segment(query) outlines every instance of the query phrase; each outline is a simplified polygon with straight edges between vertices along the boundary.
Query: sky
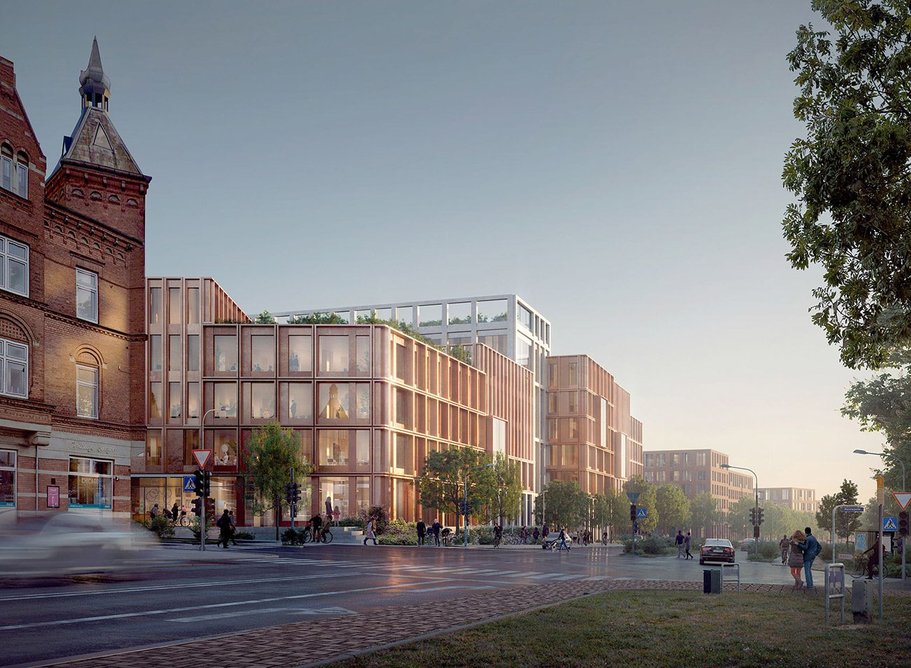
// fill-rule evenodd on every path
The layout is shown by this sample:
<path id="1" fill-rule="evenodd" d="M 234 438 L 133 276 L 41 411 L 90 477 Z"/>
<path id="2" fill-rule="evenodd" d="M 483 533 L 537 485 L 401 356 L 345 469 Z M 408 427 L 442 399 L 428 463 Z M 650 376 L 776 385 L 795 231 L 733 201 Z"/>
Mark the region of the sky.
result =
<path id="1" fill-rule="evenodd" d="M 820 271 L 796 272 L 786 261 L 780 221 L 791 196 L 780 184 L 784 153 L 803 130 L 791 112 L 796 89 L 785 59 L 801 23 L 823 24 L 807 0 L 586 2 L 498 1 L 182 2 L 8 2 L 0 19 L 0 55 L 14 61 L 19 92 L 52 171 L 79 115 L 78 77 L 97 35 L 104 69 L 111 80 L 110 116 L 140 167 L 152 180 L 147 201 L 147 275 L 213 276 L 247 313 L 516 292 L 552 322 L 553 354 L 589 354 L 631 392 L 632 413 L 644 423 L 644 449 L 714 448 L 756 472 L 760 487 L 802 486 L 833 494 L 845 477 L 858 483 L 864 501 L 874 493 L 871 470 L 880 460 L 851 454 L 853 449 L 881 450 L 883 439 L 839 415 L 846 388 L 862 374 L 844 368 L 809 314 Z"/>

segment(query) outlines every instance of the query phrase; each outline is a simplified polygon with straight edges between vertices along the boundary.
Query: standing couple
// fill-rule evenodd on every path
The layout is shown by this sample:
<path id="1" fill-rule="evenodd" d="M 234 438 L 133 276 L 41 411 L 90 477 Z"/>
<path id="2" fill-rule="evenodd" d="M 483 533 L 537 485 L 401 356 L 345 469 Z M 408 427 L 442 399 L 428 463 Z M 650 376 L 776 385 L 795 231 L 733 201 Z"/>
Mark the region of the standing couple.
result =
<path id="1" fill-rule="evenodd" d="M 804 531 L 796 530 L 792 535 L 789 542 L 788 564 L 791 574 L 794 579 L 794 584 L 792 591 L 800 590 L 805 586 L 808 591 L 814 591 L 812 572 L 812 563 L 822 550 L 821 546 L 816 537 L 812 535 L 810 527 L 806 527 Z M 803 569 L 806 581 L 805 585 L 801 578 L 801 569 Z"/>

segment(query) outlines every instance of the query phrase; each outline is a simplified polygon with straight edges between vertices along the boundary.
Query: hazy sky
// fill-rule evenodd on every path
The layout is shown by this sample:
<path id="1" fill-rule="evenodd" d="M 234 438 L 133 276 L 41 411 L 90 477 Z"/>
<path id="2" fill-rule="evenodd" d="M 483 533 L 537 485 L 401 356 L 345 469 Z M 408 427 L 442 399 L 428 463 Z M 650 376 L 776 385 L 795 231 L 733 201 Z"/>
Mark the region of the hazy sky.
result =
<path id="1" fill-rule="evenodd" d="M 858 482 L 865 499 L 874 491 L 869 471 L 879 460 L 850 454 L 854 448 L 879 449 L 882 437 L 865 434 L 838 412 L 854 372 L 845 370 L 807 314 L 819 273 L 790 270 L 779 224 L 789 196 L 780 185 L 783 154 L 803 129 L 792 117 L 793 80 L 785 59 L 800 23 L 816 20 L 807 0 L 615 2 L 461 2 L 7 2 L 0 21 L 0 54 L 14 61 L 21 96 L 52 168 L 79 114 L 78 78 L 96 34 L 105 71 L 112 81 L 110 116 L 144 172 L 153 177 L 147 204 L 147 274 L 213 276 L 247 312 L 516 292 L 551 320 L 555 354 L 589 353 L 631 392 L 633 413 L 644 422 L 645 449 L 714 447 L 758 473 L 760 486 L 809 486 L 829 494 L 845 476 Z"/>

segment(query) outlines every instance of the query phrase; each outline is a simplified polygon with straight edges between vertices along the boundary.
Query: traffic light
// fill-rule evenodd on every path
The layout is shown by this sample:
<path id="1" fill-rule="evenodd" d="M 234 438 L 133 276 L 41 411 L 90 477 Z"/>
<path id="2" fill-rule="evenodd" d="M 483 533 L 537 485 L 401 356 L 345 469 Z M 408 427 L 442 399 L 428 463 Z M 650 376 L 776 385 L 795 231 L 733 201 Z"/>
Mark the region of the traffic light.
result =
<path id="1" fill-rule="evenodd" d="M 203 484 L 203 488 L 204 496 L 207 497 L 210 495 L 210 491 L 211 473 L 208 471 L 204 471 Z"/>
<path id="2" fill-rule="evenodd" d="M 290 503 L 294 503 L 294 483 L 289 482 L 285 486 L 286 497 L 286 501 L 290 504 Z"/>
<path id="3" fill-rule="evenodd" d="M 206 488 L 206 472 L 201 469 L 197 469 L 194 473 L 194 482 L 195 492 L 197 496 L 202 497 L 207 495 L 208 491 Z"/>
<path id="4" fill-rule="evenodd" d="M 753 534 L 754 539 L 759 539 L 760 537 L 760 528 L 757 524 L 756 526 L 755 524 Z"/>
<path id="5" fill-rule="evenodd" d="M 757 526 L 757 510 L 755 507 L 751 507 L 753 508 L 750 508 L 750 521 L 752 526 Z"/>
<path id="6" fill-rule="evenodd" d="M 901 536 L 907 536 L 909 533 L 909 513 L 906 511 L 901 511 L 899 514 L 899 527 L 898 531 Z"/>
<path id="7" fill-rule="evenodd" d="M 297 504 L 300 500 L 300 484 L 295 482 L 292 486 L 292 496 L 291 503 Z"/>
<path id="8" fill-rule="evenodd" d="M 635 522 L 637 518 L 637 505 L 635 504 L 631 504 L 630 507 L 630 518 L 631 522 Z"/>
<path id="9" fill-rule="evenodd" d="M 199 517 L 201 516 L 202 508 L 201 509 L 202 500 L 201 498 L 193 499 L 192 504 L 193 509 L 192 510 L 193 514 Z"/>
<path id="10" fill-rule="evenodd" d="M 207 518 L 215 519 L 215 500 L 211 498 L 205 498 L 205 506 L 206 514 Z"/>
<path id="11" fill-rule="evenodd" d="M 763 519 L 764 509 L 762 508 L 758 508 L 758 510 L 757 525 L 761 525 L 763 523 Z"/>

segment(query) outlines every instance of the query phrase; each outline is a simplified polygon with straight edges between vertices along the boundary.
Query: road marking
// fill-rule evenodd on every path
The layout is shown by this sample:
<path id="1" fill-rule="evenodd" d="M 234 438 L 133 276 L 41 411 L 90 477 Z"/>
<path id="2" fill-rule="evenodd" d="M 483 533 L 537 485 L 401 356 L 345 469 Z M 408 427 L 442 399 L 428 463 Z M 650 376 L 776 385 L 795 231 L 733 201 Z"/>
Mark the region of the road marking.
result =
<path id="1" fill-rule="evenodd" d="M 329 607 L 327 608 L 306 608 L 302 609 L 284 608 L 264 608 L 245 611 L 238 611 L 223 613 L 169 619 L 168 623 L 176 622 L 187 623 L 225 619 L 256 614 L 268 614 L 282 612 L 289 614 L 312 615 L 356 615 L 356 612 L 340 607 Z"/>
<path id="2" fill-rule="evenodd" d="M 225 603 L 154 610 L 79 618 L 0 626 L 0 631 L 7 631 L 34 628 L 50 627 L 138 617 L 162 615 L 197 610 L 215 609 L 246 605 L 253 605 L 290 600 L 297 600 L 320 597 L 420 586 L 427 583 L 421 582 L 414 583 L 402 583 L 391 585 L 324 592 L 230 602 Z"/>

